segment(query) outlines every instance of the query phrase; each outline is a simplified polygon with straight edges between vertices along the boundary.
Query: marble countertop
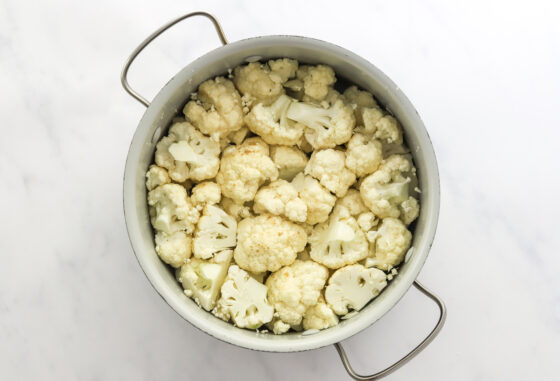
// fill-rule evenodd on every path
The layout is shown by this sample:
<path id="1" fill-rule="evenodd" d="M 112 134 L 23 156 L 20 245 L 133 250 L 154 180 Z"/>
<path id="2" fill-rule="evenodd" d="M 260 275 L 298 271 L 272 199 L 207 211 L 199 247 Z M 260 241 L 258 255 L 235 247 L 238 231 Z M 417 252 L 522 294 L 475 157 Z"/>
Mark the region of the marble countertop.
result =
<path id="1" fill-rule="evenodd" d="M 334 42 L 364 56 L 391 77 L 416 105 L 431 135 L 440 165 L 442 197 L 440 221 L 435 243 L 419 279 L 444 298 L 449 310 L 448 322 L 439 336 L 425 351 L 387 380 L 551 380 L 558 377 L 560 337 L 560 234 L 554 231 L 560 212 L 560 161 L 556 152 L 560 135 L 560 35 L 558 2 L 471 1 L 461 4 L 442 1 L 353 1 L 349 2 L 303 1 L 270 2 L 166 1 L 25 2 L 6 0 L 0 2 L 0 176 L 2 180 L 0 236 L 0 378 L 7 380 L 55 379 L 60 380 L 346 380 L 347 376 L 333 347 L 303 353 L 275 354 L 248 351 L 217 341 L 186 323 L 155 293 L 137 264 L 128 241 L 122 210 L 122 175 L 129 142 L 144 109 L 121 89 L 118 75 L 127 56 L 141 40 L 169 19 L 193 10 L 209 10 L 219 18 L 230 41 L 266 34 L 299 34 Z M 370 328 L 344 342 L 358 371 L 371 372 L 391 363 L 420 341 L 436 320 L 436 308 L 418 292 L 412 289 L 393 310 Z M 203 18 L 178 26 L 146 50 L 132 70 L 130 81 L 149 100 L 180 67 L 219 44 L 209 24 Z"/>

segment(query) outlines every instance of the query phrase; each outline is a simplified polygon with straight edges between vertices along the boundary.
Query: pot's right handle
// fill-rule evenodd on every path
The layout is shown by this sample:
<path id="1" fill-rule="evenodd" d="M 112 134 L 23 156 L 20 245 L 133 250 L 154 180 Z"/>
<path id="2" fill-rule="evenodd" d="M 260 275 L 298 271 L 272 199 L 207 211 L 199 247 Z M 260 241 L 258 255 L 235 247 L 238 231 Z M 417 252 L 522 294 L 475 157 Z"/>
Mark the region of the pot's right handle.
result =
<path id="1" fill-rule="evenodd" d="M 410 352 L 394 364 L 383 370 L 371 375 L 360 375 L 356 373 L 350 364 L 347 356 L 343 348 L 341 343 L 334 344 L 345 368 L 348 373 L 354 380 L 361 381 L 378 380 L 390 374 L 405 364 L 419 353 L 435 338 L 442 328 L 445 322 L 447 314 L 445 304 L 441 299 L 418 282 L 416 280 L 413 285 L 420 291 L 434 301 L 438 305 L 440 312 L 439 320 L 434 328 L 425 339 Z"/>
<path id="2" fill-rule="evenodd" d="M 130 66 L 140 52 L 156 38 L 169 28 L 183 20 L 187 19 L 194 16 L 202 16 L 208 18 L 212 23 L 223 45 L 228 43 L 220 24 L 215 17 L 208 13 L 201 11 L 197 11 L 179 17 L 167 23 L 154 32 L 143 41 L 131 54 L 126 61 L 121 74 L 121 82 L 125 90 L 134 98 L 147 107 L 151 104 L 142 96 L 137 92 L 131 88 L 128 82 L 127 76 Z"/>

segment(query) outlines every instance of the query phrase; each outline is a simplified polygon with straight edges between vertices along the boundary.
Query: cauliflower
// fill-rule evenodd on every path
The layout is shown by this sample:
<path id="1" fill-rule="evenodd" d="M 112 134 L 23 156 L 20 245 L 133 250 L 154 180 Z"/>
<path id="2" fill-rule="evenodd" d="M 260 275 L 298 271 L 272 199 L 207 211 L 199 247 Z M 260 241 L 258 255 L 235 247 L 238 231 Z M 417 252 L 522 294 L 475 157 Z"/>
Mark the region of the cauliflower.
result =
<path id="1" fill-rule="evenodd" d="M 364 135 L 359 133 L 355 133 L 347 144 L 347 147 L 345 163 L 346 167 L 355 173 L 358 178 L 373 173 L 379 166 L 383 158 L 382 151 L 382 144 L 377 140 L 370 140 Z"/>
<path id="2" fill-rule="evenodd" d="M 285 333 L 289 331 L 291 327 L 290 325 L 275 317 L 272 321 L 267 324 L 267 326 L 274 334 L 279 335 Z"/>
<path id="3" fill-rule="evenodd" d="M 319 330 L 325 329 L 334 326 L 338 324 L 338 318 L 336 315 L 326 302 L 323 296 L 321 295 L 318 301 L 315 305 L 308 308 L 305 313 L 303 317 L 303 328 L 306 330 L 314 329 Z"/>
<path id="4" fill-rule="evenodd" d="M 239 222 L 241 220 L 253 216 L 253 215 L 249 206 L 241 205 L 243 204 L 238 204 L 231 199 L 223 196 L 221 203 L 219 204 L 222 209 L 228 214 L 234 218 Z"/>
<path id="5" fill-rule="evenodd" d="M 381 224 L 373 238 L 375 246 L 374 257 L 366 259 L 366 266 L 370 267 L 373 266 L 383 270 L 389 270 L 401 263 L 411 243 L 412 234 L 406 227 L 401 220 L 389 217 L 382 220 Z"/>
<path id="6" fill-rule="evenodd" d="M 303 125 L 294 122 L 286 118 L 286 114 L 288 109 L 294 100 L 286 95 L 281 95 L 276 101 L 269 106 L 265 106 L 261 103 L 256 104 L 245 118 L 245 120 L 250 130 L 261 137 L 267 144 L 294 145 L 300 140 L 303 133 Z"/>
<path id="7" fill-rule="evenodd" d="M 187 259 L 191 256 L 191 237 L 183 231 L 177 231 L 169 234 L 162 231 L 156 232 L 155 241 L 155 249 L 160 258 L 166 263 L 175 268 L 179 267 L 186 263 Z"/>
<path id="8" fill-rule="evenodd" d="M 307 236 L 303 228 L 278 216 L 268 215 L 263 215 L 252 218 L 243 219 L 238 225 L 237 234 L 237 246 L 234 251 L 234 259 L 239 266 L 245 270 L 257 273 L 268 271 L 276 271 L 283 266 L 290 265 L 296 259 L 297 253 L 301 251 L 305 248 L 307 241 Z"/>
<path id="9" fill-rule="evenodd" d="M 355 189 L 350 188 L 344 197 L 338 199 L 334 207 L 334 214 L 341 208 L 346 208 L 350 214 L 355 217 L 362 213 L 370 211 L 364 204 L 359 191 Z"/>
<path id="10" fill-rule="evenodd" d="M 364 131 L 374 137 L 386 143 L 394 143 L 398 145 L 403 144 L 403 133 L 399 123 L 392 115 L 383 115 L 383 112 L 379 109 L 364 109 L 363 114 Z"/>
<path id="11" fill-rule="evenodd" d="M 291 181 L 298 173 L 303 172 L 308 161 L 307 156 L 301 150 L 296 147 L 281 146 L 272 146 L 270 149 L 270 155 L 272 159 L 279 171 L 279 178 L 284 180 Z"/>
<path id="12" fill-rule="evenodd" d="M 192 190 L 191 198 L 191 202 L 200 210 L 207 204 L 211 205 L 220 203 L 221 197 L 221 191 L 219 185 L 214 182 L 208 181 L 197 184 Z"/>
<path id="13" fill-rule="evenodd" d="M 319 224 L 315 226 L 309 240 L 311 248 L 310 255 L 313 260 L 330 268 L 335 269 L 358 262 L 368 256 L 368 243 L 364 234 L 359 227 L 356 221 L 345 208 L 341 208 L 338 212 L 331 215 L 328 222 Z"/>
<path id="14" fill-rule="evenodd" d="M 235 247 L 236 243 L 237 222 L 234 218 L 230 216 L 217 206 L 211 205 L 206 205 L 198 223 L 193 242 L 193 248 L 194 256 L 198 258 L 205 259 L 211 258 L 213 254 L 229 248 Z"/>
<path id="15" fill-rule="evenodd" d="M 405 225 L 409 225 L 418 217 L 420 208 L 417 199 L 410 197 L 400 205 L 401 211 L 400 219 L 404 222 Z"/>
<path id="16" fill-rule="evenodd" d="M 284 91 L 282 84 L 294 76 L 298 66 L 297 61 L 288 59 L 280 59 L 282 60 L 269 61 L 268 65 L 257 62 L 249 63 L 248 65 L 235 68 L 234 73 L 234 81 L 236 86 L 243 95 L 254 99 L 266 105 L 270 104 L 280 96 Z"/>
<path id="17" fill-rule="evenodd" d="M 298 192 L 299 198 L 307 205 L 307 216 L 306 223 L 312 225 L 326 221 L 336 201 L 336 197 L 332 195 L 329 191 L 319 184 L 317 180 L 300 172 L 291 183 Z"/>
<path id="18" fill-rule="evenodd" d="M 189 101 L 184 108 L 183 112 L 186 118 L 204 133 L 212 137 L 214 141 L 218 142 L 220 138 L 224 137 L 231 132 L 241 129 L 243 125 L 243 114 L 241 98 L 234 85 L 231 81 L 222 77 L 218 77 L 200 84 L 198 91 L 198 100 Z"/>
<path id="19" fill-rule="evenodd" d="M 332 106 L 327 109 L 310 104 L 300 102 L 292 103 L 287 112 L 287 117 L 304 125 L 306 129 L 305 134 L 306 139 L 315 149 L 328 148 L 333 148 L 337 145 L 346 143 L 351 137 L 355 122 L 355 118 L 351 107 L 344 104 L 342 100 L 337 100 Z"/>
<path id="20" fill-rule="evenodd" d="M 232 319 L 236 326 L 243 328 L 257 329 L 262 325 L 271 321 L 273 317 L 274 310 L 267 300 L 267 287 L 254 279 L 245 271 L 234 265 L 233 265 L 229 268 L 227 277 L 221 288 L 221 297 L 218 301 L 217 308 L 213 313 L 224 320 Z"/>
<path id="21" fill-rule="evenodd" d="M 255 196 L 253 210 L 259 214 L 267 213 L 284 216 L 295 222 L 304 222 L 307 218 L 307 205 L 299 198 L 297 190 L 288 182 L 284 180 L 276 180 L 269 185 L 261 188 Z"/>
<path id="22" fill-rule="evenodd" d="M 231 146 L 226 148 L 223 152 L 220 169 L 216 177 L 216 181 L 220 185 L 223 195 L 232 199 L 239 204 L 242 204 L 253 199 L 260 185 L 268 179 L 273 180 L 277 179 L 278 175 L 278 170 L 268 155 L 269 151 L 268 145 L 259 138 L 249 138 L 243 142 L 240 146 Z"/>
<path id="23" fill-rule="evenodd" d="M 150 191 L 161 185 L 169 183 L 171 181 L 167 172 L 165 169 L 156 165 L 151 165 L 148 170 L 146 174 L 146 188 Z"/>
<path id="24" fill-rule="evenodd" d="M 377 108 L 377 103 L 374 99 L 371 93 L 364 91 L 360 90 L 355 86 L 351 86 L 344 91 L 343 96 L 347 103 L 354 105 L 355 109 L 354 111 L 356 119 L 357 125 L 363 125 L 364 122 L 362 117 L 364 108 Z"/>
<path id="25" fill-rule="evenodd" d="M 326 188 L 339 197 L 343 197 L 346 193 L 348 189 L 356 180 L 355 174 L 344 166 L 345 156 L 343 152 L 332 149 L 314 151 L 305 169 L 305 173 L 315 178 Z"/>
<path id="26" fill-rule="evenodd" d="M 188 122 L 176 123 L 170 128 L 168 135 L 160 140 L 156 146 L 155 160 L 158 165 L 167 169 L 171 178 L 177 182 L 182 182 L 190 178 L 196 181 L 199 181 L 215 177 L 218 171 L 220 148 L 219 143 L 213 141 L 204 135 Z"/>
<path id="27" fill-rule="evenodd" d="M 364 202 L 373 213 L 380 218 L 406 216 L 406 221 L 409 222 L 416 218 L 418 213 L 417 202 L 411 201 L 412 196 L 409 196 L 409 191 L 411 176 L 404 177 L 411 168 L 411 162 L 404 157 L 399 155 L 393 155 L 384 161 L 380 166 L 377 171 L 365 178 L 360 186 L 360 193 Z"/>
<path id="28" fill-rule="evenodd" d="M 151 223 L 156 230 L 168 233 L 173 233 L 179 231 L 185 231 L 191 234 L 199 217 L 199 212 L 192 205 L 187 196 L 185 188 L 177 184 L 163 184 L 148 193 L 148 202 L 150 209 Z"/>
<path id="29" fill-rule="evenodd" d="M 214 308 L 223 283 L 225 279 L 231 261 L 232 251 L 228 250 L 222 255 L 209 261 L 193 258 L 186 264 L 181 267 L 177 274 L 177 278 L 182 284 L 186 294 L 194 299 L 196 303 L 209 312 Z"/>
<path id="30" fill-rule="evenodd" d="M 357 311 L 361 310 L 368 302 L 379 294 L 387 286 L 386 276 L 383 271 L 373 268 L 368 269 L 359 264 L 355 264 L 338 269 L 331 277 L 325 291 L 325 299 L 334 312 L 339 315 L 344 315 L 348 313 L 350 309 Z"/>
<path id="31" fill-rule="evenodd" d="M 318 65 L 316 66 L 303 66 L 298 69 L 297 74 L 298 79 L 303 82 L 303 86 L 304 94 L 319 101 L 325 99 L 327 96 L 330 86 L 334 84 L 336 81 L 335 73 L 331 67 L 323 65 Z"/>
<path id="32" fill-rule="evenodd" d="M 370 231 L 375 227 L 376 227 L 379 222 L 379 219 L 371 212 L 365 212 L 358 215 L 357 222 L 360 228 L 363 232 L 367 234 Z"/>
<path id="33" fill-rule="evenodd" d="M 300 324 L 304 314 L 308 308 L 316 304 L 329 275 L 328 270 L 323 266 L 312 261 L 302 261 L 296 260 L 293 264 L 284 267 L 270 275 L 265 283 L 268 288 L 268 297 L 270 302 L 274 307 L 279 316 L 280 320 L 291 325 L 295 325 Z"/>

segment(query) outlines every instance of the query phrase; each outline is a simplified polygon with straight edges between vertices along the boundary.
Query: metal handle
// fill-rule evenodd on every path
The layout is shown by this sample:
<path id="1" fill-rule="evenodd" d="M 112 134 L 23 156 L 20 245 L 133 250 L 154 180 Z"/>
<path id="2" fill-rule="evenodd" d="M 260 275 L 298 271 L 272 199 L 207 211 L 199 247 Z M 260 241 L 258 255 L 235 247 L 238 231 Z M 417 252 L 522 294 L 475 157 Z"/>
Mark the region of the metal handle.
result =
<path id="1" fill-rule="evenodd" d="M 121 83 L 125 90 L 134 98 L 147 107 L 151 104 L 142 96 L 137 92 L 131 88 L 128 82 L 127 76 L 129 68 L 132 63 L 141 51 L 156 38 L 169 28 L 183 20 L 195 16 L 202 16 L 208 18 L 212 23 L 223 45 L 228 43 L 220 24 L 214 16 L 206 12 L 200 11 L 183 15 L 167 23 L 154 32 L 143 41 L 131 54 L 126 61 L 121 74 Z"/>
<path id="2" fill-rule="evenodd" d="M 335 344 L 334 345 L 348 374 L 355 380 L 361 381 L 378 380 L 390 374 L 402 366 L 409 361 L 424 349 L 435 338 L 442 328 L 445 322 L 447 313 L 444 302 L 437 296 L 423 286 L 419 282 L 415 281 L 414 286 L 425 295 L 435 302 L 438 306 L 440 311 L 440 316 L 436 325 L 425 339 L 405 356 L 395 363 L 387 368 L 372 375 L 360 375 L 355 372 L 350 364 L 347 356 L 340 342 Z"/>

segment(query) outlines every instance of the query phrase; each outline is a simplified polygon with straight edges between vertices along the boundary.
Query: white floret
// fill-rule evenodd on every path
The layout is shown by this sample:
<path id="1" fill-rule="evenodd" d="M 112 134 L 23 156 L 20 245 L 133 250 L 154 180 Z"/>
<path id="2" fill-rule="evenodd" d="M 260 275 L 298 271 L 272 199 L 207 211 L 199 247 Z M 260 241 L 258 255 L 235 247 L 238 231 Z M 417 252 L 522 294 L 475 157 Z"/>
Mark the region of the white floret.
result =
<path id="1" fill-rule="evenodd" d="M 221 296 L 217 304 L 215 315 L 227 321 L 231 319 L 237 327 L 244 328 L 257 329 L 262 325 L 271 321 L 273 317 L 274 309 L 267 300 L 267 287 L 254 279 L 245 271 L 235 265 L 231 265 L 229 269 L 227 277 L 221 288 Z"/>
<path id="2" fill-rule="evenodd" d="M 345 100 L 353 106 L 357 124 L 362 126 L 364 122 L 362 117 L 364 108 L 377 108 L 377 103 L 373 97 L 371 93 L 364 91 L 360 90 L 355 86 L 351 86 L 344 91 L 343 96 Z"/>
<path id="3" fill-rule="evenodd" d="M 214 308 L 222 286 L 229 268 L 232 256 L 232 251 L 228 250 L 209 261 L 193 258 L 187 263 L 183 265 L 177 273 L 177 278 L 183 286 L 186 295 L 190 297 L 204 309 L 210 311 Z"/>
<path id="4" fill-rule="evenodd" d="M 270 104 L 276 100 L 280 95 L 284 93 L 283 84 L 289 78 L 294 76 L 297 68 L 297 61 L 293 60 L 285 59 L 281 61 L 272 61 L 268 64 L 262 64 L 258 62 L 249 63 L 248 65 L 236 67 L 234 71 L 234 80 L 235 84 L 241 93 L 245 97 L 251 98 L 266 105 Z"/>
<path id="5" fill-rule="evenodd" d="M 190 258 L 192 241 L 190 236 L 183 231 L 177 231 L 170 234 L 160 231 L 155 234 L 155 249 L 159 257 L 166 263 L 173 267 L 177 268 L 186 263 L 188 258 Z"/>
<path id="6" fill-rule="evenodd" d="M 269 153 L 269 148 L 267 144 L 259 138 L 249 138 L 243 142 L 240 146 L 231 146 L 225 149 L 223 153 L 219 172 L 216 177 L 216 181 L 220 185 L 223 195 L 232 199 L 240 205 L 247 201 L 253 200 L 258 188 L 267 180 L 274 180 L 278 178 L 278 170 L 268 155 Z"/>
<path id="7" fill-rule="evenodd" d="M 405 255 L 411 244 L 412 234 L 406 227 L 401 220 L 394 218 L 384 218 L 379 228 L 374 236 L 373 242 L 374 246 L 374 257 L 366 259 L 366 266 L 370 267 L 373 266 L 383 270 L 388 270 L 400 264 L 403 260 Z"/>
<path id="8" fill-rule="evenodd" d="M 304 125 L 306 129 L 304 133 L 307 140 L 315 149 L 330 148 L 346 143 L 352 137 L 352 130 L 355 124 L 355 119 L 352 108 L 348 105 L 344 104 L 342 100 L 337 100 L 333 105 L 326 109 L 322 107 L 307 103 L 300 102 L 292 103 L 287 112 L 287 117 Z"/>
<path id="9" fill-rule="evenodd" d="M 338 210 L 345 207 L 352 216 L 356 217 L 360 214 L 365 212 L 369 212 L 369 209 L 364 204 L 359 191 L 353 188 L 350 188 L 344 197 L 338 199 L 334 207 L 334 214 Z"/>
<path id="10" fill-rule="evenodd" d="M 192 179 L 196 181 L 200 181 L 214 177 L 218 171 L 219 167 L 219 161 L 220 147 L 218 143 L 205 136 L 191 124 L 187 122 L 180 122 L 172 125 L 167 136 L 163 137 L 156 145 L 155 161 L 158 165 L 167 169 L 170 177 L 177 182 L 182 182 L 188 179 Z"/>
<path id="11" fill-rule="evenodd" d="M 303 327 L 305 330 L 309 330 L 313 329 L 320 330 L 328 328 L 337 325 L 339 320 L 337 316 L 331 308 L 325 301 L 323 296 L 321 296 L 318 301 L 315 305 L 308 308 L 305 313 L 303 317 Z"/>
<path id="12" fill-rule="evenodd" d="M 275 101 L 269 107 L 259 103 L 253 107 L 246 117 L 245 120 L 250 130 L 261 137 L 267 144 L 290 145 L 294 145 L 300 140 L 303 133 L 303 125 L 289 120 L 286 116 L 288 109 L 294 100 L 286 95 L 282 95 Z"/>
<path id="13" fill-rule="evenodd" d="M 151 223 L 156 230 L 171 233 L 178 231 L 185 231 L 191 234 L 199 217 L 199 212 L 188 199 L 185 188 L 177 184 L 165 184 L 156 188 L 148 193 L 148 202 L 150 209 Z"/>
<path id="14" fill-rule="evenodd" d="M 221 200 L 221 190 L 218 184 L 214 182 L 208 181 L 197 184 L 192 190 L 191 197 L 191 201 L 200 211 L 206 204 L 211 205 L 218 204 Z"/>
<path id="15" fill-rule="evenodd" d="M 317 150 L 312 155 L 305 169 L 305 173 L 317 179 L 322 185 L 333 193 L 338 197 L 343 197 L 346 193 L 351 185 L 356 181 L 356 177 L 354 173 L 345 167 L 345 156 L 343 152 L 333 149 Z"/>
<path id="16" fill-rule="evenodd" d="M 316 304 L 320 296 L 329 274 L 327 269 L 323 266 L 312 261 L 302 261 L 296 260 L 292 265 L 286 266 L 275 272 L 270 275 L 266 282 L 268 289 L 268 297 L 270 302 L 274 307 L 279 316 L 280 320 L 291 325 L 296 325 L 301 323 L 304 314 L 308 308 Z"/>
<path id="17" fill-rule="evenodd" d="M 289 331 L 291 327 L 290 325 L 286 323 L 279 319 L 279 318 L 275 317 L 272 321 L 267 324 L 267 326 L 274 334 L 278 335 L 283 334 Z"/>
<path id="18" fill-rule="evenodd" d="M 409 195 L 409 191 L 411 179 L 407 172 L 411 171 L 411 162 L 401 155 L 393 155 L 384 161 L 380 166 L 377 171 L 365 178 L 360 185 L 360 194 L 365 204 L 374 214 L 380 218 L 393 217 L 397 218 L 402 214 L 408 224 L 417 217 L 419 208 L 416 202 L 409 200 L 414 197 Z"/>
<path id="19" fill-rule="evenodd" d="M 312 225 L 326 221 L 337 199 L 315 179 L 302 173 L 300 173 L 293 179 L 292 184 L 298 192 L 299 198 L 307 205 L 307 216 L 306 223 Z"/>
<path id="20" fill-rule="evenodd" d="M 279 178 L 284 180 L 291 181 L 298 173 L 303 172 L 308 161 L 308 159 L 304 152 L 296 147 L 291 147 L 280 145 L 278 146 L 270 146 L 270 156 L 279 171 Z"/>
<path id="21" fill-rule="evenodd" d="M 334 70 L 330 67 L 325 65 L 319 65 L 315 66 L 302 66 L 297 70 L 297 78 L 303 82 L 303 86 L 304 94 L 312 98 L 320 101 L 326 98 L 329 90 L 336 81 Z"/>
<path id="22" fill-rule="evenodd" d="M 236 243 L 237 223 L 235 219 L 218 207 L 214 205 L 205 205 L 203 214 L 198 222 L 193 241 L 193 251 L 196 258 L 207 259 L 212 257 L 216 253 L 235 247 Z"/>
<path id="23" fill-rule="evenodd" d="M 356 221 L 346 209 L 342 208 L 330 216 L 329 221 L 315 226 L 309 240 L 311 248 L 310 255 L 313 260 L 326 266 L 332 269 L 336 269 L 346 265 L 355 263 L 367 257 L 368 253 L 368 244 L 365 235 L 359 227 Z"/>
<path id="24" fill-rule="evenodd" d="M 307 236 L 303 228 L 278 216 L 268 215 L 263 215 L 252 218 L 243 219 L 238 225 L 237 234 L 237 245 L 234 252 L 234 258 L 237 264 L 245 270 L 257 273 L 268 271 L 276 271 L 283 266 L 289 265 L 295 261 L 298 252 L 303 250 L 307 242 Z"/>
<path id="25" fill-rule="evenodd" d="M 217 142 L 222 138 L 226 136 L 233 131 L 241 129 L 243 125 L 243 113 L 240 95 L 235 88 L 233 82 L 222 77 L 218 77 L 200 84 L 198 91 L 198 101 L 188 101 L 183 111 L 185 117 L 204 133 L 212 137 L 213 140 Z"/>
<path id="26" fill-rule="evenodd" d="M 262 187 L 255 196 L 253 210 L 258 214 L 268 213 L 283 216 L 294 222 L 304 222 L 307 218 L 307 205 L 299 198 L 297 190 L 289 182 L 280 179 L 272 182 L 267 186 Z"/>
<path id="27" fill-rule="evenodd" d="M 170 179 L 166 169 L 152 164 L 146 174 L 146 186 L 149 192 L 157 187 L 157 186 L 165 184 L 170 183 Z"/>
<path id="28" fill-rule="evenodd" d="M 383 271 L 373 268 L 368 269 L 359 264 L 355 264 L 338 269 L 331 277 L 325 291 L 325 299 L 334 312 L 339 315 L 346 315 L 350 310 L 359 311 L 371 300 L 377 296 L 387 285 L 386 276 Z"/>
<path id="29" fill-rule="evenodd" d="M 355 133 L 347 144 L 347 147 L 345 163 L 346 167 L 355 173 L 358 178 L 373 173 L 379 166 L 383 158 L 382 149 L 382 143 L 374 139 L 369 139 L 364 135 L 359 133 Z"/>

